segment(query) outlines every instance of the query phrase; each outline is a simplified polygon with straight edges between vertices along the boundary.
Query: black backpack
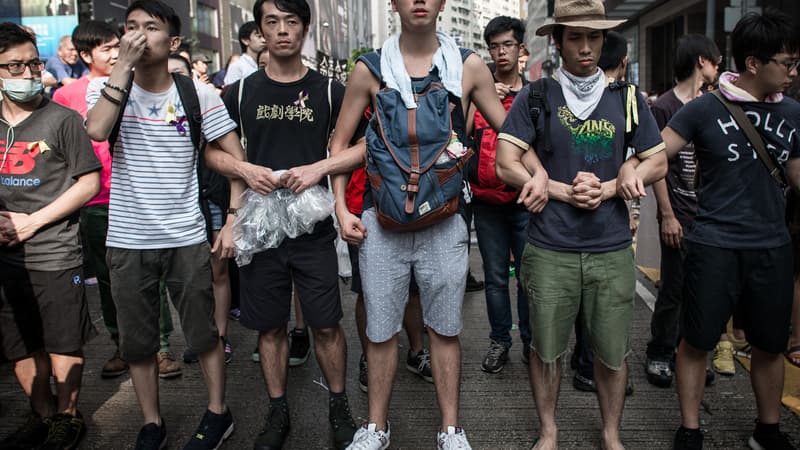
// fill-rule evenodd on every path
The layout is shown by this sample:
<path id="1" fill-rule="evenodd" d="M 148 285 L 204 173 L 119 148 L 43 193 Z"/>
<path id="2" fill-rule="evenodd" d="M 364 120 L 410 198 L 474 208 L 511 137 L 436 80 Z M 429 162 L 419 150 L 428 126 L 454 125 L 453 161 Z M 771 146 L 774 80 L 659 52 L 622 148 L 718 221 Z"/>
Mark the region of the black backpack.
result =
<path id="1" fill-rule="evenodd" d="M 202 134 L 202 114 L 193 79 L 178 73 L 171 73 L 189 123 L 190 136 L 198 158 L 197 171 L 199 190 L 198 194 L 200 207 L 205 220 L 208 238 L 211 243 L 212 229 L 211 215 L 208 203 L 209 200 L 218 205 L 223 211 L 223 221 L 225 217 L 225 212 L 229 206 L 230 187 L 228 179 L 224 176 L 211 170 L 207 167 L 203 156 L 206 144 Z M 114 146 L 118 138 L 125 107 L 128 99 L 128 94 L 131 90 L 134 76 L 130 75 L 125 95 L 121 101 L 122 105 L 119 109 L 119 113 L 108 139 L 109 151 L 113 154 Z"/>
<path id="2" fill-rule="evenodd" d="M 545 117 L 543 134 L 536 133 L 537 137 L 540 137 L 541 149 L 547 153 L 551 152 L 550 137 L 550 121 L 551 109 L 547 99 L 548 82 L 546 76 L 530 83 L 530 87 L 528 100 L 529 104 L 529 113 L 533 126 L 537 127 L 539 117 L 543 112 Z M 638 88 L 635 84 L 622 81 L 614 81 L 607 86 L 613 91 L 619 90 L 622 100 L 622 104 L 625 109 L 626 125 L 624 143 L 626 150 L 638 125 L 638 99 L 639 93 Z M 536 149 L 533 141 L 529 144 Z"/>

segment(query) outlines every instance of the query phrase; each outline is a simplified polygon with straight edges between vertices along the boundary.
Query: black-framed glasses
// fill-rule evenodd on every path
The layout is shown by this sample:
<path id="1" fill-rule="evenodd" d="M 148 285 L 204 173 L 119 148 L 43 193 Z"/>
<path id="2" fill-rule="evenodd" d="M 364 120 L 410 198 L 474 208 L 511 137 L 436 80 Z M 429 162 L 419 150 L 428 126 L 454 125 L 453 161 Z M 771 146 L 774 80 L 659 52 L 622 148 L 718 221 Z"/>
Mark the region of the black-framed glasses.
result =
<path id="1" fill-rule="evenodd" d="M 776 63 L 776 64 L 784 66 L 787 70 L 787 72 L 791 72 L 795 69 L 797 69 L 800 64 L 800 59 L 783 61 L 783 62 L 779 61 L 774 58 L 770 58 L 769 60 Z"/>
<path id="2" fill-rule="evenodd" d="M 490 52 L 494 52 L 499 50 L 501 48 L 506 51 L 509 51 L 516 47 L 520 46 L 520 43 L 510 41 L 506 41 L 501 43 L 493 43 L 489 44 L 488 48 Z"/>
<path id="3" fill-rule="evenodd" d="M 26 62 L 15 62 L 0 64 L 0 68 L 6 69 L 11 75 L 15 76 L 23 74 L 25 71 L 26 65 L 32 73 L 41 73 L 43 70 L 45 65 L 43 61 L 38 60 Z"/>

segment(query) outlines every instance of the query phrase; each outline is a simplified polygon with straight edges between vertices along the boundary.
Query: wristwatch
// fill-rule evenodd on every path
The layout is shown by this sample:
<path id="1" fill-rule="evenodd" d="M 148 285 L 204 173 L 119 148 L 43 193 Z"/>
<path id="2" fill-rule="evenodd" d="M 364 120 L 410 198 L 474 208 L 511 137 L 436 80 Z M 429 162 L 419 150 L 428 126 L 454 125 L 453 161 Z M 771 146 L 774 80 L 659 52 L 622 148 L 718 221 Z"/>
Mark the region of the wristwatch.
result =
<path id="1" fill-rule="evenodd" d="M 227 214 L 230 215 L 238 216 L 238 208 L 228 208 L 227 210 Z"/>

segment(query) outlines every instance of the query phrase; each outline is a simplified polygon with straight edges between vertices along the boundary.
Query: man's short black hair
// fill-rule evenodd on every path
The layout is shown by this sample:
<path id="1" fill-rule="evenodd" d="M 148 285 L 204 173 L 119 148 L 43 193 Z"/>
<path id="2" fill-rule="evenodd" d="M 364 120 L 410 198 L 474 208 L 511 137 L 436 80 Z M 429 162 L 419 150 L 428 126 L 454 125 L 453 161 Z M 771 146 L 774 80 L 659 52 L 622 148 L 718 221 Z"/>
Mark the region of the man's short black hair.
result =
<path id="1" fill-rule="evenodd" d="M 238 37 L 241 50 L 241 53 L 244 54 L 247 49 L 247 45 L 242 40 L 249 40 L 253 32 L 260 32 L 257 23 L 254 21 L 250 21 L 243 24 L 239 29 Z"/>
<path id="2" fill-rule="evenodd" d="M 765 64 L 775 55 L 782 52 L 795 53 L 800 47 L 798 40 L 798 35 L 790 18 L 786 15 L 774 9 L 767 9 L 763 14 L 751 13 L 744 16 L 736 25 L 731 35 L 732 51 L 734 60 L 737 70 L 741 72 L 745 70 L 747 57 L 753 56 Z"/>
<path id="3" fill-rule="evenodd" d="M 692 75 L 700 57 L 713 63 L 718 63 L 720 56 L 720 52 L 714 41 L 704 35 L 696 34 L 690 34 L 681 37 L 678 41 L 675 55 L 674 64 L 675 77 L 678 82 L 688 79 Z"/>
<path id="4" fill-rule="evenodd" d="M 263 16 L 263 12 L 262 5 L 267 2 L 271 2 L 275 4 L 276 8 L 281 11 L 297 15 L 305 27 L 309 26 L 311 21 L 311 11 L 307 1 L 305 0 L 257 0 L 253 8 L 253 12 L 256 24 L 261 24 Z"/>
<path id="5" fill-rule="evenodd" d="M 490 44 L 490 40 L 497 35 L 509 31 L 513 31 L 514 39 L 519 43 L 524 43 L 525 27 L 524 23 L 521 20 L 507 16 L 499 16 L 490 20 L 485 29 L 483 36 L 487 46 Z"/>
<path id="6" fill-rule="evenodd" d="M 9 48 L 18 46 L 29 42 L 36 46 L 36 38 L 23 28 L 14 23 L 8 22 L 2 22 L 0 25 L 0 53 L 6 52 Z"/>
<path id="7" fill-rule="evenodd" d="M 187 70 L 187 71 L 190 75 L 192 72 L 192 68 L 190 62 L 183 56 L 179 53 L 175 52 L 173 52 L 169 54 L 168 59 L 170 59 L 175 60 L 180 62 L 184 65 Z"/>
<path id="8" fill-rule="evenodd" d="M 627 41 L 623 35 L 614 31 L 608 31 L 605 37 L 600 58 L 599 57 L 598 66 L 601 70 L 605 71 L 617 68 L 622 64 L 623 60 L 627 55 Z"/>
<path id="9" fill-rule="evenodd" d="M 169 33 L 171 37 L 180 36 L 181 28 L 181 22 L 179 16 L 175 13 L 174 9 L 165 3 L 159 0 L 137 0 L 128 7 L 126 14 L 126 19 L 134 10 L 141 10 L 149 15 L 162 21 L 168 25 L 169 29 Z"/>
<path id="10" fill-rule="evenodd" d="M 72 34 L 72 42 L 78 53 L 85 53 L 90 54 L 92 50 L 112 40 L 119 36 L 113 26 L 103 21 L 94 20 L 90 20 L 81 23 L 75 28 Z"/>

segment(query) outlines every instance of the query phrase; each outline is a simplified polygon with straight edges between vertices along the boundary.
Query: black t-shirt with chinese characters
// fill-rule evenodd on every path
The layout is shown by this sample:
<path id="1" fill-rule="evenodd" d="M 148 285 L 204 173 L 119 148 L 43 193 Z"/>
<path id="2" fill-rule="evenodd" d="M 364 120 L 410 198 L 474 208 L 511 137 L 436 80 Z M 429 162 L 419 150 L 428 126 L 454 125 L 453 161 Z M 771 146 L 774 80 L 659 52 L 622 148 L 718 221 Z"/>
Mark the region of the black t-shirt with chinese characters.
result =
<path id="1" fill-rule="evenodd" d="M 87 173 L 100 170 L 102 166 L 96 156 L 79 114 L 44 97 L 38 108 L 9 132 L 9 127 L 5 121 L 0 122 L 0 210 L 30 214 L 50 204 L 73 185 L 76 179 Z M 0 263 L 40 271 L 55 271 L 69 269 L 82 265 L 81 248 L 78 232 L 78 210 L 65 218 L 45 226 L 26 242 L 13 247 L 0 246 Z"/>
<path id="2" fill-rule="evenodd" d="M 547 79 L 547 100 L 550 105 L 550 153 L 541 149 L 542 145 L 533 146 L 551 180 L 571 185 L 578 171 L 592 172 L 603 182 L 615 179 L 626 157 L 625 129 L 626 119 L 622 97 L 619 90 L 606 88 L 597 107 L 586 120 L 577 119 L 568 108 L 560 86 L 556 80 Z M 617 197 L 605 201 L 595 210 L 580 209 L 563 202 L 551 200 L 540 214 L 532 214 L 528 227 L 528 241 L 536 246 L 555 251 L 597 253 L 619 250 L 631 245 L 628 210 L 623 199 Z M 535 129 L 529 115 L 529 85 L 522 88 L 511 107 L 498 138 L 512 143 L 526 150 L 531 142 L 542 143 L 536 132 L 544 130 L 545 114 L 540 114 Z M 663 143 L 657 126 L 644 98 L 640 94 L 637 101 L 639 123 L 627 145 L 634 148 L 641 159 L 663 150 Z"/>
<path id="3" fill-rule="evenodd" d="M 667 124 L 686 140 L 694 143 L 699 168 L 696 189 L 698 201 L 698 210 L 693 227 L 685 238 L 690 241 L 717 247 L 735 249 L 754 249 L 775 248 L 789 243 L 790 239 L 785 222 L 785 193 L 772 178 L 743 133 L 724 105 L 714 96 L 704 95 L 685 105 Z M 800 138 L 797 134 L 800 124 L 800 104 L 788 97 L 778 103 L 752 102 L 738 103 L 761 135 L 768 149 L 776 155 L 781 165 L 790 158 L 800 157 Z"/>
<path id="4" fill-rule="evenodd" d="M 681 149 L 673 159 L 669 161 L 668 172 L 665 178 L 670 203 L 676 218 L 684 228 L 688 227 L 693 223 L 697 210 L 697 200 L 694 185 L 696 166 L 694 145 L 690 143 Z M 659 97 L 651 106 L 651 110 L 658 126 L 662 130 L 679 109 L 685 105 L 679 100 L 672 89 Z"/>
<path id="5" fill-rule="evenodd" d="M 276 170 L 286 170 L 299 166 L 311 164 L 326 158 L 329 136 L 336 122 L 344 94 L 344 86 L 338 81 L 331 81 L 329 102 L 329 79 L 310 68 L 304 77 L 294 82 L 284 83 L 270 79 L 264 70 L 257 71 L 245 78 L 241 106 L 241 122 L 239 111 L 238 98 L 240 82 L 230 86 L 223 99 L 231 117 L 243 129 L 247 139 L 247 161 Z M 322 227 L 333 229 L 332 220 L 325 220 L 317 225 L 313 234 L 323 231 Z M 327 187 L 327 177 L 323 177 L 319 184 Z"/>

